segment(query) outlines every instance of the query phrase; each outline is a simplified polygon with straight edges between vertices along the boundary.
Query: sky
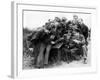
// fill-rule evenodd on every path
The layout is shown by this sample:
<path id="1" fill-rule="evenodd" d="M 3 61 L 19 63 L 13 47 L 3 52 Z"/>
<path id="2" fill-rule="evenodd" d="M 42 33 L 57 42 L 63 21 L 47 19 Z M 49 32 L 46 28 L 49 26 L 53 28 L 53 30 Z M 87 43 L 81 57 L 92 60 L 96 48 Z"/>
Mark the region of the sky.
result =
<path id="1" fill-rule="evenodd" d="M 26 28 L 31 29 L 29 30 L 35 29 L 39 27 L 41 27 L 46 23 L 44 22 L 48 22 L 48 18 L 49 19 L 53 20 L 55 17 L 61 17 L 59 18 L 65 17 L 69 20 L 72 20 L 73 19 L 73 15 L 78 15 L 78 17 L 83 19 L 84 23 L 89 27 L 91 26 L 91 14 L 84 14 L 80 13 L 82 14 L 78 13 L 66 13 L 52 12 L 47 12 L 33 11 L 24 11 L 24 19 L 23 23 L 24 21 L 23 27 Z"/>

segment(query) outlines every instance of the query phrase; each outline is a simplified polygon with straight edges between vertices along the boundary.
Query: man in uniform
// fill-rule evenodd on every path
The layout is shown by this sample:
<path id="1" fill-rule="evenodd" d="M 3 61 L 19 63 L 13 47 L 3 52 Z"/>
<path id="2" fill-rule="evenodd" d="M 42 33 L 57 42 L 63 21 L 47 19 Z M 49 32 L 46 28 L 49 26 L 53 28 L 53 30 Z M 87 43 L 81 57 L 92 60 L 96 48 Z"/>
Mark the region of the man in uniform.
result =
<path id="1" fill-rule="evenodd" d="M 74 49 L 76 48 L 80 48 L 81 47 L 83 51 L 84 52 L 80 54 L 80 58 L 82 56 L 84 64 L 85 62 L 86 64 L 87 54 L 87 48 L 85 43 L 85 39 L 83 35 L 76 31 L 73 31 L 72 41 L 76 43 L 76 47 L 71 50 L 74 56 Z"/>
<path id="2" fill-rule="evenodd" d="M 84 35 L 85 39 L 86 41 L 88 37 L 89 28 L 88 30 L 88 27 L 84 24 L 83 19 L 80 18 L 78 21 L 80 26 L 81 33 Z"/>
<path id="3" fill-rule="evenodd" d="M 58 40 L 62 43 L 63 43 L 61 47 L 62 48 L 60 48 L 62 53 L 60 54 L 61 56 L 61 60 L 66 61 L 69 63 L 71 60 L 71 56 L 69 48 L 70 39 L 71 35 L 71 32 L 69 30 L 68 33 L 64 34 L 63 37 L 62 37 Z"/>
<path id="4" fill-rule="evenodd" d="M 78 24 L 78 16 L 76 15 L 73 16 L 72 24 Z"/>

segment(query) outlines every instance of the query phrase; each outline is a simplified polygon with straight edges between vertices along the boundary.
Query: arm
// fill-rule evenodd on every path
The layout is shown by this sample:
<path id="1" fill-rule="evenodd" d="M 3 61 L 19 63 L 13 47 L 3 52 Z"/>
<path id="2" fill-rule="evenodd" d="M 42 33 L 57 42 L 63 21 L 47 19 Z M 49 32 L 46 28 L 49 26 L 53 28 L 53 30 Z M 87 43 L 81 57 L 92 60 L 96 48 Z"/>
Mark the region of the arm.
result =
<path id="1" fill-rule="evenodd" d="M 56 44 L 64 40 L 64 38 L 62 36 L 61 38 L 56 40 L 57 41 L 51 41 L 52 44 Z"/>

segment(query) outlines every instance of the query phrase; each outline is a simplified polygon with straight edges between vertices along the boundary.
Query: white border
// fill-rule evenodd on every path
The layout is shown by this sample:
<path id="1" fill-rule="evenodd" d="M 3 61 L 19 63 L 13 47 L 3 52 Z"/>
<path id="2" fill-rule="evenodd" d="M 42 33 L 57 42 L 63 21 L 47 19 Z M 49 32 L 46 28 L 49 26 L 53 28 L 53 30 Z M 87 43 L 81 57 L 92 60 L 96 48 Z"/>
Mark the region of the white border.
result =
<path id="1" fill-rule="evenodd" d="M 96 50 L 95 47 L 95 39 L 94 41 L 95 36 L 96 28 L 95 29 L 96 23 L 96 8 L 92 8 L 80 7 L 74 7 L 68 6 L 70 7 L 66 6 L 67 7 L 63 6 L 58 6 L 50 5 L 52 6 L 48 5 L 50 6 L 44 5 L 45 6 L 41 5 L 36 5 L 21 3 L 17 3 L 13 2 L 12 5 L 13 9 L 12 7 L 12 13 L 14 17 L 12 19 L 12 26 L 14 26 L 13 30 L 12 28 L 13 34 L 12 36 L 13 40 L 12 39 L 13 43 L 12 48 L 13 48 L 12 53 L 12 77 L 16 78 L 19 77 L 21 78 L 26 77 L 36 77 L 47 76 L 60 75 L 64 74 L 64 75 L 72 73 L 77 73 L 92 72 L 96 72 L 96 57 L 95 53 L 96 55 L 95 50 Z M 92 49 L 91 53 L 92 51 L 91 56 L 91 66 L 85 67 L 75 68 L 59 69 L 36 69 L 26 70 L 22 70 L 22 49 L 23 51 L 22 46 L 22 22 L 23 24 L 22 19 L 22 13 L 24 9 L 27 10 L 25 9 L 30 10 L 43 10 L 56 11 L 60 11 L 79 12 L 91 13 L 92 17 L 92 25 L 91 27 L 92 31 L 91 36 L 92 34 L 92 44 L 91 51 Z"/>

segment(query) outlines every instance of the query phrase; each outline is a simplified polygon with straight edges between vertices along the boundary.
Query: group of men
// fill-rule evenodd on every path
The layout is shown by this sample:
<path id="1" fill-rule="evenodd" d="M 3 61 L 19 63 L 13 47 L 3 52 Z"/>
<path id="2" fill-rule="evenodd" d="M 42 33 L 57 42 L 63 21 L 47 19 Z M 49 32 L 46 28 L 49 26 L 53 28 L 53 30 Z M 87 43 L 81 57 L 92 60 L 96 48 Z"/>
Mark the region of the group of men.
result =
<path id="1" fill-rule="evenodd" d="M 68 63 L 72 61 L 73 60 L 78 60 L 83 59 L 83 62 L 86 63 L 87 57 L 87 49 L 88 41 L 87 39 L 89 34 L 89 30 L 87 26 L 84 24 L 83 19 L 79 19 L 77 15 L 74 15 L 73 18 L 73 20 L 69 20 L 69 21 L 64 17 L 63 17 L 60 19 L 59 17 L 55 17 L 55 19 L 54 20 L 50 20 L 49 18 L 48 22 L 44 23 L 46 24 L 31 33 L 28 37 L 28 41 L 29 41 L 31 45 L 29 45 L 29 48 L 33 48 L 33 52 L 35 60 L 34 59 L 34 63 L 35 67 L 40 68 L 41 68 L 45 67 L 49 65 L 50 57 L 54 57 L 49 55 L 57 54 L 56 57 L 57 57 L 57 61 L 58 63 L 62 61 L 64 61 Z M 52 52 L 52 50 L 56 50 L 56 53 Z"/>

